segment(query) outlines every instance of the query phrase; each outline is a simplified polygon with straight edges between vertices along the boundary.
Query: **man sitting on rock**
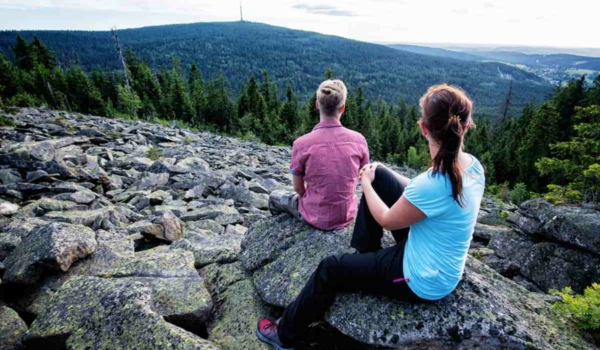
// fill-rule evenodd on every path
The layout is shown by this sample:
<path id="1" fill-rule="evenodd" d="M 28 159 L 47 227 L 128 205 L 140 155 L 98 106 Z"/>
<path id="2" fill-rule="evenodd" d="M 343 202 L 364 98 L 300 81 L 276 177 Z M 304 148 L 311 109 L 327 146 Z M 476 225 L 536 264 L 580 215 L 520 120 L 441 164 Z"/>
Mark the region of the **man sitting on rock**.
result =
<path id="1" fill-rule="evenodd" d="M 343 127 L 339 121 L 345 109 L 347 89 L 341 80 L 326 80 L 318 87 L 316 107 L 320 112 L 320 123 L 315 126 L 312 132 L 297 139 L 293 144 L 290 171 L 293 177 L 294 192 L 282 191 L 274 191 L 270 196 L 269 206 L 272 213 L 287 212 L 322 230 L 338 230 L 353 222 L 357 209 L 357 198 L 355 194 L 359 171 L 365 165 L 369 163 L 369 154 L 367 142 L 361 134 Z"/>

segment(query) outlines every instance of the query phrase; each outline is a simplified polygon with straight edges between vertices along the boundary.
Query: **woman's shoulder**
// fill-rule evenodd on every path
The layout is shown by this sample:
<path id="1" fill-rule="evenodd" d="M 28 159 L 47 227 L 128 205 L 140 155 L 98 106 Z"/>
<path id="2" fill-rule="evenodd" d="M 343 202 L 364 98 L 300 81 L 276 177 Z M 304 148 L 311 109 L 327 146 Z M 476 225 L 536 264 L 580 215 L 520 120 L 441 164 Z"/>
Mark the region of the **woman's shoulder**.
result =
<path id="1" fill-rule="evenodd" d="M 434 173 L 432 167 L 425 172 L 421 173 L 410 181 L 409 186 L 413 187 L 421 192 L 434 193 L 439 193 L 439 191 L 449 188 L 451 189 L 450 184 L 447 177 L 440 173 Z"/>

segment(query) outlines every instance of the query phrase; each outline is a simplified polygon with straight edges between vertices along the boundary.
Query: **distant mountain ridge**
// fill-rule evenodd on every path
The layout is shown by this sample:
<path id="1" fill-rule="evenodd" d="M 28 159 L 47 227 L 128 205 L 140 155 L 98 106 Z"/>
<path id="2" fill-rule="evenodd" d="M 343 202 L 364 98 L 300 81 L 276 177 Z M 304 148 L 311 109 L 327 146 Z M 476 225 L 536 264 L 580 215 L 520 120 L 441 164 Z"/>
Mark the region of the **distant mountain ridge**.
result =
<path id="1" fill-rule="evenodd" d="M 486 51 L 481 49 L 472 51 L 468 48 L 464 48 L 453 50 L 443 48 L 414 45 L 395 44 L 388 46 L 394 49 L 438 57 L 451 58 L 469 61 L 476 61 L 480 62 L 491 61 L 516 65 L 522 68 L 525 68 L 543 77 L 552 82 L 557 82 L 566 80 L 572 78 L 577 78 L 585 74 L 592 79 L 600 73 L 600 57 L 593 57 L 581 56 L 570 54 L 534 54 L 511 51 L 497 50 Z"/>
<path id="2" fill-rule="evenodd" d="M 343 38 L 249 22 L 225 22 L 221 23 L 201 23 L 159 26 L 120 30 L 119 35 L 122 44 L 131 48 L 157 70 L 170 67 L 173 55 L 180 57 L 183 69 L 187 69 L 194 60 L 208 79 L 221 72 L 230 80 L 233 93 L 237 94 L 251 75 L 259 76 L 263 69 L 267 70 L 282 92 L 286 84 L 290 83 L 300 97 L 307 98 L 323 78 L 324 71 L 328 68 L 333 69 L 336 76 L 345 80 L 351 90 L 362 85 L 368 98 L 382 98 L 390 102 L 405 98 L 410 103 L 416 103 L 428 86 L 439 83 L 450 82 L 461 86 L 473 96 L 480 112 L 493 114 L 498 111 L 510 84 L 509 77 L 513 80 L 513 108 L 519 108 L 534 98 L 542 100 L 552 87 L 535 75 L 517 68 L 497 63 L 471 62 L 443 57 L 433 57 L 397 50 L 381 45 L 367 43 Z M 0 52 L 12 56 L 11 49 L 18 34 L 29 40 L 35 35 L 52 49 L 63 65 L 77 63 L 87 70 L 95 68 L 112 69 L 120 68 L 110 32 L 66 31 L 0 31 Z"/>

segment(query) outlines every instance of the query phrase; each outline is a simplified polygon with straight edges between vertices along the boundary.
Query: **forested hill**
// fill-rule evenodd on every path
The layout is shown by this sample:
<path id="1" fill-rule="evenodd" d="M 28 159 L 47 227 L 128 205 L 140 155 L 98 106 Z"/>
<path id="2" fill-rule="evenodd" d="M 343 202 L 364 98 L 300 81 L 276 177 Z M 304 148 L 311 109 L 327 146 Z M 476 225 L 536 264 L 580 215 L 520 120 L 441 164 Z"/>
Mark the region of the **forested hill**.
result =
<path id="1" fill-rule="evenodd" d="M 301 98 L 309 97 L 323 77 L 324 70 L 332 68 L 336 76 L 344 79 L 352 90 L 362 85 L 368 98 L 383 98 L 389 102 L 397 102 L 402 96 L 414 105 L 429 85 L 444 82 L 450 82 L 462 86 L 474 97 L 480 112 L 485 111 L 492 115 L 498 112 L 508 90 L 509 82 L 513 79 L 513 97 L 512 106 L 517 110 L 533 99 L 542 100 L 552 88 L 535 75 L 513 67 L 497 63 L 468 62 L 447 58 L 433 57 L 395 50 L 385 46 L 361 42 L 338 37 L 248 22 L 233 22 L 229 23 L 202 23 L 148 27 L 135 29 L 119 30 L 119 36 L 122 44 L 131 48 L 155 70 L 171 66 L 172 56 L 178 56 L 185 68 L 195 61 L 204 74 L 209 78 L 221 71 L 231 83 L 233 93 L 239 92 L 251 74 L 258 76 L 264 68 L 276 82 L 281 92 L 285 91 L 285 85 L 289 82 Z M 77 63 L 88 71 L 97 68 L 119 69 L 119 64 L 111 32 L 65 31 L 0 31 L 0 52 L 11 57 L 17 34 L 28 40 L 36 36 L 50 48 L 63 66 Z"/>

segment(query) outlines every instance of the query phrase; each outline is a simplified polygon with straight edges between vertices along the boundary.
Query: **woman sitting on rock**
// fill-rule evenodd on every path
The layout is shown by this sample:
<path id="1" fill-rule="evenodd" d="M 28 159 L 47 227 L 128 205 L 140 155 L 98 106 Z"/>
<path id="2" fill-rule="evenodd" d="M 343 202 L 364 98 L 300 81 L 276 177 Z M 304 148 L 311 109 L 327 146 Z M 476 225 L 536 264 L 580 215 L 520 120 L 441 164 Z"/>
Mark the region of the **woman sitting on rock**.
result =
<path id="1" fill-rule="evenodd" d="M 430 88 L 420 101 L 422 115 L 419 124 L 423 136 L 427 139 L 432 160 L 430 169 L 411 180 L 378 164 L 368 164 L 360 171 L 364 194 L 359 207 L 351 244 L 360 253 L 326 257 L 319 265 L 297 298 L 286 309 L 281 319 L 276 322 L 265 319 L 258 321 L 257 337 L 277 350 L 291 348 L 312 323 L 321 319 L 338 291 L 365 291 L 382 294 L 403 301 L 417 302 L 439 300 L 451 293 L 457 286 L 462 276 L 484 189 L 484 170 L 478 159 L 462 151 L 465 133 L 474 125 L 471 116 L 473 103 L 462 89 L 448 85 L 438 85 Z M 384 229 L 390 230 L 397 244 L 382 250 L 381 241 Z"/>

